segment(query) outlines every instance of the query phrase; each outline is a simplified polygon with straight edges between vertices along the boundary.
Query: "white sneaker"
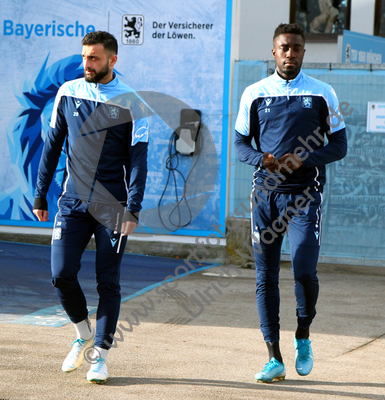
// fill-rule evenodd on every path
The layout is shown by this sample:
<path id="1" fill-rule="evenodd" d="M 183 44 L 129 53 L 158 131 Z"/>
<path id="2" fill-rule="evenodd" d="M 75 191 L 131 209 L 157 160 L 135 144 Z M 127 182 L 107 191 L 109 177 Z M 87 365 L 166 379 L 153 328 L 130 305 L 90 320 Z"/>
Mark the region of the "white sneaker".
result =
<path id="1" fill-rule="evenodd" d="M 75 370 L 83 364 L 85 352 L 90 348 L 94 347 L 95 331 L 92 327 L 93 332 L 93 336 L 89 340 L 77 339 L 71 344 L 72 348 L 63 363 L 62 368 L 62 372 L 71 372 Z"/>
<path id="2" fill-rule="evenodd" d="M 89 383 L 103 384 L 107 381 L 108 377 L 108 373 L 107 364 L 105 360 L 101 358 L 98 358 L 95 363 L 91 365 L 90 369 L 87 374 L 87 379 Z"/>

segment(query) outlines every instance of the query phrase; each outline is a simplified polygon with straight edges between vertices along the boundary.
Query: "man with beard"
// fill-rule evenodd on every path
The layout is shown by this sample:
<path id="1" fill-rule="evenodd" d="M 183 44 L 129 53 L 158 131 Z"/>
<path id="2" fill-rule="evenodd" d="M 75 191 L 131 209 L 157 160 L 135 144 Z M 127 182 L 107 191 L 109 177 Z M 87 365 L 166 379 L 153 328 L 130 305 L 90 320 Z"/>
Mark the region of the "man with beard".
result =
<path id="1" fill-rule="evenodd" d="M 257 280 L 256 294 L 261 330 L 268 349 L 269 361 L 263 370 L 254 376 L 259 383 L 285 379 L 286 372 L 279 346 L 280 335 L 279 314 L 280 299 L 278 286 L 281 248 L 283 237 L 287 232 L 289 238 L 297 304 L 297 326 L 294 339 L 296 372 L 300 375 L 308 375 L 313 367 L 313 355 L 309 337 L 309 328 L 315 315 L 319 288 L 316 269 L 321 237 L 321 213 L 322 193 L 325 182 L 325 165 L 343 158 L 347 150 L 345 127 L 335 92 L 330 86 L 303 73 L 301 68 L 305 50 L 304 33 L 298 24 L 280 24 L 274 32 L 272 53 L 276 61 L 276 70 L 274 74 L 246 88 L 243 94 L 235 128 L 236 132 L 235 147 L 239 160 L 255 167 L 252 197 L 252 239 L 255 257 Z M 324 145 L 325 134 L 329 143 Z M 254 138 L 255 147 L 251 144 Z"/>
<path id="2" fill-rule="evenodd" d="M 121 261 L 128 235 L 132 233 L 137 225 L 143 197 L 147 172 L 148 121 L 145 115 L 145 106 L 133 90 L 119 81 L 113 69 L 117 61 L 117 40 L 107 32 L 98 31 L 89 33 L 82 40 L 83 50 L 84 78 L 69 81 L 62 85 L 57 94 L 50 124 L 39 166 L 35 196 L 34 213 L 40 221 L 48 221 L 48 214 L 46 196 L 54 174 L 63 146 L 67 159 L 58 206 L 59 210 L 55 218 L 51 250 L 52 283 L 56 290 L 61 303 L 75 327 L 77 338 L 72 344 L 72 348 L 62 365 L 63 372 L 72 372 L 81 365 L 85 357 L 92 362 L 86 378 L 92 383 L 105 383 L 108 377 L 107 362 L 108 351 L 112 344 L 120 309 L 120 296 L 119 274 Z M 82 255 L 93 234 L 96 244 L 96 257 L 95 268 L 99 300 L 96 318 L 96 329 L 91 325 L 88 315 L 86 300 L 77 278 Z"/>

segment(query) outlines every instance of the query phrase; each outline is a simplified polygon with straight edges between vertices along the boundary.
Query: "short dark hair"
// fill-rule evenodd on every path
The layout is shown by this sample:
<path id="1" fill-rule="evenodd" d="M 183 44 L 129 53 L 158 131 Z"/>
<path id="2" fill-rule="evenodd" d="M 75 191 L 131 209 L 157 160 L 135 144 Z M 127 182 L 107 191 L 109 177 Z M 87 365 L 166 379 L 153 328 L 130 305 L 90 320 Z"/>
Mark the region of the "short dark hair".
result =
<path id="1" fill-rule="evenodd" d="M 118 53 L 118 46 L 116 38 L 108 32 L 102 31 L 94 31 L 85 35 L 82 41 L 82 45 L 89 45 L 102 44 L 107 52 L 117 55 Z"/>
<path id="2" fill-rule="evenodd" d="M 304 32 L 298 23 L 294 23 L 288 24 L 281 23 L 275 30 L 274 32 L 273 41 L 274 43 L 275 38 L 282 34 L 296 34 L 301 36 L 305 43 L 305 39 Z"/>

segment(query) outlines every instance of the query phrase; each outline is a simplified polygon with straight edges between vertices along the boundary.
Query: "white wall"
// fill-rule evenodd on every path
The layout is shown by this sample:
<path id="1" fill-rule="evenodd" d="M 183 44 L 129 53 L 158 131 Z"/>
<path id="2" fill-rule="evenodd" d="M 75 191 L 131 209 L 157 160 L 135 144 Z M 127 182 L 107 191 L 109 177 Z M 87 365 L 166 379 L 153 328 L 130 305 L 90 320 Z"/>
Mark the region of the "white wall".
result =
<path id="1" fill-rule="evenodd" d="M 273 33 L 276 27 L 281 23 L 289 23 L 290 4 L 290 0 L 241 0 L 240 5 L 239 59 L 244 59 L 265 60 L 273 58 L 271 54 Z"/>
<path id="2" fill-rule="evenodd" d="M 306 51 L 304 59 L 304 62 L 320 62 L 335 63 L 339 62 L 338 57 L 337 47 L 337 43 L 321 43 L 307 42 L 305 45 Z"/>
<path id="3" fill-rule="evenodd" d="M 290 0 L 233 0 L 233 21 L 233 48 L 232 55 L 233 59 L 246 60 L 269 60 L 273 59 L 271 52 L 272 46 L 272 38 L 274 30 L 280 23 L 288 23 L 290 14 Z M 375 0 L 351 0 L 351 31 L 373 35 L 374 19 Z M 321 43 L 307 42 L 306 47 L 307 50 L 304 61 L 307 62 L 339 62 L 338 55 L 337 43 Z"/>
<path id="4" fill-rule="evenodd" d="M 373 35 L 374 22 L 375 0 L 352 0 L 351 5 L 351 17 L 350 30 L 356 32 Z"/>

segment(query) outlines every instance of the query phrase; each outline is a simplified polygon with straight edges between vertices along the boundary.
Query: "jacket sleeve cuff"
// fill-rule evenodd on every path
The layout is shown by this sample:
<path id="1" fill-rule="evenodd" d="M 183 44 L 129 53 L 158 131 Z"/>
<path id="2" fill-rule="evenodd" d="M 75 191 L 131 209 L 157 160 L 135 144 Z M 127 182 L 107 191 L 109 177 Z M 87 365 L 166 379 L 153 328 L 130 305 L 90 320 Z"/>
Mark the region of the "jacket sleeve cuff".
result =
<path id="1" fill-rule="evenodd" d="M 138 224 L 139 220 L 139 212 L 132 212 L 126 209 L 123 216 L 123 221 L 121 222 L 125 222 L 129 221 L 134 222 Z"/>
<path id="2" fill-rule="evenodd" d="M 35 198 L 33 206 L 33 209 L 46 210 L 48 210 L 48 204 L 46 198 Z"/>

